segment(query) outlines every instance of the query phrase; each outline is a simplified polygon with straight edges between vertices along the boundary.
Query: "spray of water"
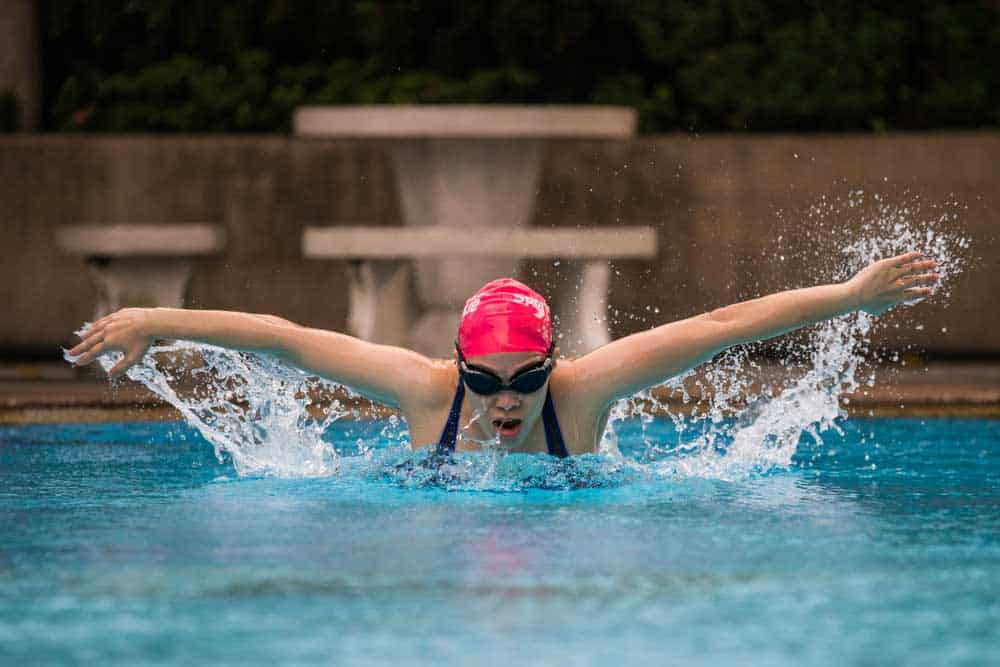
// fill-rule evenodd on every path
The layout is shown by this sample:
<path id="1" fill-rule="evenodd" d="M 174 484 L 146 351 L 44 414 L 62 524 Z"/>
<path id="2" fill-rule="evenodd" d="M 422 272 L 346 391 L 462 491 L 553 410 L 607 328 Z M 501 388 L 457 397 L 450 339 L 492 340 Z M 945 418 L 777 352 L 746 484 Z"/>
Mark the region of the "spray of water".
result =
<path id="1" fill-rule="evenodd" d="M 126 376 L 145 386 L 176 409 L 213 446 L 218 459 L 230 458 L 238 475 L 272 475 L 282 477 L 309 477 L 333 475 L 340 469 L 340 456 L 322 436 L 335 421 L 353 415 L 338 399 L 329 400 L 329 386 L 320 380 L 268 356 L 230 350 L 181 340 L 152 346 L 142 361 L 129 369 Z M 99 362 L 106 372 L 121 358 L 120 352 L 99 356 Z"/>
<path id="2" fill-rule="evenodd" d="M 836 421 L 847 416 L 842 403 L 845 396 L 874 381 L 863 375 L 861 365 L 872 356 L 871 344 L 877 333 L 877 320 L 861 311 L 812 327 L 804 341 L 789 343 L 779 388 L 760 375 L 749 346 L 734 348 L 708 363 L 705 367 L 669 381 L 660 390 L 682 398 L 682 404 L 693 403 L 692 389 L 705 398 L 703 407 L 687 411 L 672 409 L 650 390 L 617 405 L 613 417 L 639 416 L 647 422 L 650 409 L 669 415 L 680 438 L 676 443 L 648 443 L 646 458 L 657 475 L 735 479 L 789 465 L 801 437 L 806 436 L 821 444 L 825 431 L 841 432 Z M 822 198 L 806 212 L 806 224 L 799 226 L 809 238 L 811 255 L 791 258 L 806 263 L 834 253 L 824 249 L 840 249 L 838 260 L 830 266 L 817 266 L 815 283 L 846 280 L 873 261 L 917 250 L 937 260 L 941 282 L 933 299 L 947 301 L 952 279 L 961 272 L 971 240 L 956 231 L 960 208 L 955 202 L 942 206 L 922 204 L 918 198 L 909 196 L 907 206 L 888 204 L 881 195 L 856 190 L 841 198 Z M 609 455 L 615 451 L 613 438 L 605 437 Z M 802 364 L 789 360 L 806 356 Z M 920 298 L 904 306 L 919 304 Z"/>
<path id="3" fill-rule="evenodd" d="M 802 436 L 820 442 L 844 415 L 843 396 L 871 381 L 860 372 L 878 323 L 861 312 L 815 326 L 781 364 L 786 372 L 778 382 L 761 377 L 750 346 L 731 349 L 702 367 L 614 405 L 598 454 L 559 462 L 543 456 L 508 455 L 489 442 L 476 454 L 461 454 L 445 466 L 427 465 L 427 451 L 412 452 L 403 421 L 391 417 L 381 433 L 381 447 L 359 442 L 348 448 L 324 438 L 331 424 L 345 417 L 357 417 L 337 395 L 360 399 L 345 387 L 337 387 L 266 356 L 180 341 L 158 345 L 127 373 L 175 408 L 212 444 L 219 459 L 229 458 L 238 474 L 292 477 L 356 474 L 408 486 L 434 485 L 466 490 L 503 490 L 615 485 L 637 480 L 688 477 L 738 479 L 789 465 Z M 828 256 L 839 250 L 839 257 L 815 282 L 846 279 L 874 260 L 917 249 L 938 260 L 942 283 L 934 299 L 947 298 L 950 280 L 960 272 L 970 240 L 955 231 L 958 206 L 922 206 L 914 198 L 908 206 L 893 206 L 855 190 L 842 199 L 822 199 L 807 212 L 805 228 L 813 246 Z M 674 422 L 675 442 L 658 441 L 646 432 L 655 415 L 665 415 Z M 639 420 L 641 447 L 629 446 L 630 456 L 621 454 L 622 427 Z M 861 233 L 848 233 L 840 222 L 845 215 L 859 216 Z M 107 371 L 121 356 L 109 353 L 98 360 Z"/>

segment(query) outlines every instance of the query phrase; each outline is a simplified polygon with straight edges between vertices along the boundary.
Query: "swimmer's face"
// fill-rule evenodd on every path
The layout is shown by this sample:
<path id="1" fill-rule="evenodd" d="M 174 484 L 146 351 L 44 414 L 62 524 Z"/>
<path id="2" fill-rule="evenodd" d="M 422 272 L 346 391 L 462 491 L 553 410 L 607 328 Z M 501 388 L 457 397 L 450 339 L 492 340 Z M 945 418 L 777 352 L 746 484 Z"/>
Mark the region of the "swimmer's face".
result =
<path id="1" fill-rule="evenodd" d="M 548 385 L 548 378 L 543 386 L 529 394 L 505 389 L 490 395 L 479 395 L 467 387 L 469 397 L 477 414 L 477 424 L 487 437 L 498 437 L 503 444 L 509 447 L 520 445 L 528 436 L 541 415 Z M 505 383 L 509 383 L 518 373 L 542 364 L 546 358 L 544 354 L 529 352 L 508 352 L 466 357 L 466 364 L 471 368 L 493 374 Z"/>

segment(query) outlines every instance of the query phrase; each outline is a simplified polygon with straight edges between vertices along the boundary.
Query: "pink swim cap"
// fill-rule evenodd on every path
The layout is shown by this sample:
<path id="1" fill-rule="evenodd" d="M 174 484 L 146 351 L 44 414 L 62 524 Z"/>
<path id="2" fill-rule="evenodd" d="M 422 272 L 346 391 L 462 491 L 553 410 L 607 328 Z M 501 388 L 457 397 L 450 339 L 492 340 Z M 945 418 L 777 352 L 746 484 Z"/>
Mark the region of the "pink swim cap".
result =
<path id="1" fill-rule="evenodd" d="M 543 296 L 516 280 L 506 278 L 491 281 L 478 290 L 465 304 L 458 332 L 458 342 L 463 355 L 471 356 L 504 352 L 532 352 L 547 353 L 551 344 L 550 310 Z"/>

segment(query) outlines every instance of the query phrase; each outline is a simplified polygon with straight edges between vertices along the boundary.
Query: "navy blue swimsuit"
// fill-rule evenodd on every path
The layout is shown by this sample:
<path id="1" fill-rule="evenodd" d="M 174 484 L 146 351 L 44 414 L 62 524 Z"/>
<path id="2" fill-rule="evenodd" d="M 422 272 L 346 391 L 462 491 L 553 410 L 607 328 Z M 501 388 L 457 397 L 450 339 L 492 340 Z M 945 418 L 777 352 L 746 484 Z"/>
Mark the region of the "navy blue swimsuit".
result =
<path id="1" fill-rule="evenodd" d="M 464 384 L 460 378 L 448 417 L 435 451 L 435 456 L 454 454 L 459 425 L 461 408 L 465 392 Z M 555 413 L 550 392 L 547 391 L 542 415 L 548 453 L 552 456 L 559 458 L 567 458 L 568 454 Z"/>

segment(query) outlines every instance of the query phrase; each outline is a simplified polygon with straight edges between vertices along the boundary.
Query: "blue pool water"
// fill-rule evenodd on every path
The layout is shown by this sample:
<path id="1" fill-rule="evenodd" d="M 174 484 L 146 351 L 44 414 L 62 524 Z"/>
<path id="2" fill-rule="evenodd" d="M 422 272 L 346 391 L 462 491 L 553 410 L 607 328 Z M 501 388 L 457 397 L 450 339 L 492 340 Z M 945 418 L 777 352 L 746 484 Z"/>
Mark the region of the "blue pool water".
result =
<path id="1" fill-rule="evenodd" d="M 336 423 L 328 437 L 344 453 L 358 452 L 334 475 L 306 479 L 240 478 L 192 429 L 176 424 L 38 426 L 0 428 L 0 663 L 120 664 L 221 662 L 226 663 L 615 665 L 632 664 L 1000 664 L 1000 422 L 983 420 L 856 419 L 818 445 L 803 437 L 791 466 L 726 480 L 688 475 L 650 477 L 621 466 L 585 462 L 569 473 L 537 458 L 511 465 L 535 468 L 508 492 L 412 483 L 378 453 L 385 450 L 380 423 Z M 648 441 L 676 441 L 671 422 L 626 425 L 619 443 L 626 461 L 642 459 Z M 534 488 L 567 476 L 592 481 L 592 488 Z"/>

